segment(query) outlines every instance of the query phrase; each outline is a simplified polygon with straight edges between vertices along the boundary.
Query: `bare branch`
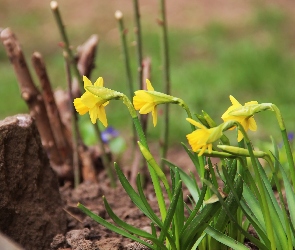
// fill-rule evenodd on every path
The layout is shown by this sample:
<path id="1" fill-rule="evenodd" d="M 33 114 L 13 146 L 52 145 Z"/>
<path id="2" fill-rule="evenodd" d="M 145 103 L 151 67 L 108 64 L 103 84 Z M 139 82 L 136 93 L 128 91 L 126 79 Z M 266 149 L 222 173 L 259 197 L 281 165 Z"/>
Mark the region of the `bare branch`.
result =
<path id="1" fill-rule="evenodd" d="M 8 27 L 1 32 L 0 36 L 3 43 L 6 49 L 7 54 L 14 68 L 19 84 L 22 98 L 26 101 L 30 111 L 30 115 L 36 120 L 36 124 L 40 133 L 43 146 L 48 152 L 50 156 L 50 160 L 56 165 L 62 165 L 62 160 L 56 146 L 55 141 L 50 125 L 43 99 L 39 91 L 36 87 L 33 81 L 29 71 L 23 54 L 19 43 L 16 37 L 12 31 Z"/>
<path id="2" fill-rule="evenodd" d="M 55 139 L 56 145 L 62 157 L 66 162 L 71 163 L 71 142 L 67 141 L 65 127 L 61 121 L 60 114 L 57 107 L 52 90 L 49 78 L 46 69 L 44 61 L 40 53 L 35 51 L 32 56 L 32 62 L 41 85 L 42 89 L 42 94 L 44 102 L 47 112 L 50 124 L 51 124 L 52 131 Z"/>

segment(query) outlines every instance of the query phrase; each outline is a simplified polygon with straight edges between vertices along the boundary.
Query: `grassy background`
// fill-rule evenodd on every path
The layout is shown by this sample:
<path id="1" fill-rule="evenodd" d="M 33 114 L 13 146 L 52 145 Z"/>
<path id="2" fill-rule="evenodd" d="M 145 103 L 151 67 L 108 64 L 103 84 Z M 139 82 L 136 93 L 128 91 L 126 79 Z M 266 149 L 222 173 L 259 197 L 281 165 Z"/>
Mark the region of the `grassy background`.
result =
<path id="1" fill-rule="evenodd" d="M 231 8 L 222 8 L 218 1 L 211 1 L 210 6 L 206 2 L 181 4 L 180 0 L 167 1 L 171 66 L 172 94 L 185 100 L 193 113 L 200 113 L 204 110 L 212 116 L 217 122 L 221 122 L 220 117 L 230 104 L 228 96 L 233 95 L 242 103 L 252 100 L 275 103 L 281 109 L 289 130 L 294 132 L 295 54 L 295 43 L 294 16 L 288 3 L 277 5 L 262 1 L 248 1 L 247 6 L 227 0 L 223 3 Z M 87 6 L 81 1 L 61 1 L 60 7 L 72 45 L 77 46 L 93 33 L 98 33 L 100 37 L 96 68 L 92 75 L 94 80 L 99 76 L 103 76 L 107 87 L 128 93 L 116 22 L 113 16 L 115 10 L 120 7 L 124 12 L 126 25 L 129 29 L 128 35 L 134 83 L 136 79 L 136 51 L 132 43 L 134 39 L 132 8 L 131 0 L 124 3 L 113 1 L 89 1 Z M 0 1 L 0 22 L 3 27 L 9 26 L 13 29 L 21 42 L 29 64 L 31 52 L 39 50 L 44 56 L 53 86 L 65 88 L 66 81 L 61 49 L 57 45 L 60 40 L 59 34 L 49 8 L 49 1 L 29 1 L 25 3 L 13 1 Z M 158 12 L 156 1 L 141 1 L 144 55 L 152 58 L 152 82 L 156 90 L 162 91 L 161 60 L 160 56 L 159 29 L 155 21 Z M 28 111 L 26 105 L 21 99 L 15 75 L 3 48 L 0 44 L 0 120 L 9 115 Z M 177 106 L 171 106 L 171 135 L 173 141 L 180 140 L 185 141 L 185 134 L 190 131 L 190 125 L 184 120 L 187 115 Z M 130 120 L 126 109 L 120 102 L 112 102 L 107 108 L 109 124 L 122 131 L 129 128 Z M 277 125 L 272 115 L 269 113 L 256 115 L 259 128 L 259 138 L 264 138 L 270 134 L 278 136 Z M 161 129 L 161 124 L 153 130 L 150 120 L 149 136 L 156 137 Z"/>

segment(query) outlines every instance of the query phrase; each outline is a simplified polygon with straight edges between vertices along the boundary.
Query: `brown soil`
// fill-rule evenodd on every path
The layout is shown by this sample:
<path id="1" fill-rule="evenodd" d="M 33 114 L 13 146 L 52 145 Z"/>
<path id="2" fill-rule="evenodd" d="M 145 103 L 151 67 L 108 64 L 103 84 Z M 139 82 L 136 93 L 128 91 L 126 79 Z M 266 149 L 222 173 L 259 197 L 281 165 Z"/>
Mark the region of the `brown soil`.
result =
<path id="1" fill-rule="evenodd" d="M 78 201 L 92 211 L 110 222 L 112 222 L 104 208 L 102 196 L 105 196 L 116 215 L 129 224 L 146 231 L 150 233 L 150 221 L 132 202 L 120 184 L 114 189 L 110 188 L 109 183 L 105 181 L 108 178 L 102 173 L 100 177 L 100 184 L 82 183 L 78 188 L 74 189 L 67 185 L 59 189 L 65 204 L 64 208 L 67 213 L 67 220 L 68 232 L 64 235 L 60 234 L 56 236 L 51 244 L 51 249 L 58 250 L 76 250 L 80 249 L 87 250 L 93 250 L 98 249 L 102 250 L 121 249 L 132 249 L 136 250 L 143 249 L 147 249 L 143 245 L 136 243 L 109 230 L 100 225 L 90 218 L 84 215 L 76 206 Z M 148 184 L 146 188 L 146 196 L 152 208 L 159 215 L 157 207 L 157 203 L 152 185 Z M 255 245 L 246 240 L 245 245 L 250 249 L 254 250 L 258 249 Z M 184 190 L 184 198 L 189 194 L 187 190 Z M 250 230 L 251 234 L 255 235 L 255 232 Z M 187 198 L 185 201 L 189 202 Z"/>
<path id="2" fill-rule="evenodd" d="M 132 202 L 119 182 L 116 189 L 111 188 L 107 177 L 103 171 L 99 177 L 99 184 L 87 183 L 82 183 L 75 190 L 68 183 L 59 189 L 64 203 L 64 208 L 67 213 L 67 221 L 68 232 L 64 235 L 60 234 L 55 237 L 51 245 L 52 249 L 58 250 L 79 249 L 98 249 L 102 250 L 119 249 L 146 249 L 141 244 L 135 243 L 130 240 L 119 235 L 103 227 L 81 212 L 76 206 L 78 202 L 82 203 L 86 207 L 108 221 L 112 222 L 105 210 L 101 196 L 105 196 L 108 202 L 117 216 L 129 224 L 146 231 L 150 232 L 150 221 Z M 185 169 L 191 168 L 193 171 L 193 167 L 188 157 L 181 148 L 175 148 L 169 151 L 169 159 Z M 155 212 L 159 215 L 157 202 L 152 185 L 148 183 L 145 191 L 148 201 Z M 188 191 L 184 189 L 184 197 L 187 197 Z M 151 147 L 155 148 L 155 144 Z"/>

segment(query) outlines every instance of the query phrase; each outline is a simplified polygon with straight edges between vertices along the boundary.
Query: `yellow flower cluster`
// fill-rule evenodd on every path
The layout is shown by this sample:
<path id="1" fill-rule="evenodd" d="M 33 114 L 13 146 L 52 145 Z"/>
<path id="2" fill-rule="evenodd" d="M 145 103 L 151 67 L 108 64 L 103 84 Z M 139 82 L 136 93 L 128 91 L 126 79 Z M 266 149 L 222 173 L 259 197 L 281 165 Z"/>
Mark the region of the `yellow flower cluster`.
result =
<path id="1" fill-rule="evenodd" d="M 77 112 L 81 115 L 83 115 L 89 112 L 90 118 L 92 123 L 95 124 L 98 118 L 104 126 L 107 126 L 107 120 L 105 111 L 105 107 L 109 102 L 110 99 L 114 99 L 121 95 L 120 93 L 107 89 L 103 87 L 103 78 L 99 77 L 93 85 L 90 80 L 85 76 L 83 77 L 85 93 L 81 97 L 74 100 L 74 105 Z M 147 86 L 147 90 L 141 90 L 135 91 L 135 95 L 133 98 L 133 103 L 135 110 L 139 110 L 139 114 L 145 114 L 152 113 L 153 121 L 153 125 L 156 126 L 157 122 L 157 107 L 159 104 L 170 103 L 179 103 L 179 99 L 172 96 L 155 91 L 150 81 L 146 79 Z M 206 148 L 210 154 L 212 151 L 212 143 L 220 138 L 222 134 L 221 127 L 208 128 L 200 123 L 193 120 L 194 119 L 187 118 L 188 123 L 189 122 L 198 128 L 187 136 L 188 141 L 191 146 L 193 151 L 199 151 L 199 157 L 205 152 Z M 230 100 L 232 104 L 221 117 L 224 122 L 233 121 L 239 122 L 243 127 L 245 131 L 249 130 L 256 131 L 257 127 L 256 123 L 253 117 L 253 107 L 257 106 L 259 102 L 253 101 L 247 102 L 243 107 L 233 96 L 229 96 Z M 243 134 L 238 130 L 238 141 L 243 140 Z M 94 86 L 100 94 L 95 95 L 96 92 L 92 91 L 90 86 Z M 230 129 L 234 129 L 233 125 Z"/>
<path id="2" fill-rule="evenodd" d="M 217 131 L 217 127 L 213 128 L 207 128 L 203 125 L 191 119 L 187 119 L 189 122 L 199 128 L 187 136 L 188 141 L 191 146 L 193 151 L 201 150 L 198 155 L 201 156 L 207 148 L 209 153 L 213 152 L 212 151 L 212 142 L 215 142 L 209 139 L 213 137 L 211 135 Z M 257 126 L 252 114 L 245 112 L 239 115 L 232 115 L 231 112 L 244 108 L 247 112 L 247 106 L 249 107 L 252 105 L 256 105 L 259 103 L 256 101 L 252 101 L 248 102 L 243 106 L 232 96 L 230 96 L 230 100 L 232 104 L 222 116 L 223 122 L 232 121 L 236 121 L 240 123 L 243 127 L 246 132 L 249 129 L 253 131 L 257 131 Z M 241 141 L 243 138 L 243 134 L 238 130 L 238 141 Z M 230 128 L 234 130 L 234 127 Z"/>

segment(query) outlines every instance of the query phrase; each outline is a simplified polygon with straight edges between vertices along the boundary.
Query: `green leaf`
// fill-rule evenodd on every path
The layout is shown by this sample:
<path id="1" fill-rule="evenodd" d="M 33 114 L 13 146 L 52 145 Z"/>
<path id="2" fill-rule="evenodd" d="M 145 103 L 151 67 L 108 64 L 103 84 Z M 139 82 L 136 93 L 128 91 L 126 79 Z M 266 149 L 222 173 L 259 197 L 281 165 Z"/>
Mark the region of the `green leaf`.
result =
<path id="1" fill-rule="evenodd" d="M 199 197 L 199 190 L 198 186 L 195 185 L 195 183 L 190 176 L 187 175 L 183 170 L 172 163 L 165 159 L 163 159 L 174 172 L 175 167 L 176 168 L 177 168 L 179 172 L 181 178 L 183 182 L 186 186 L 190 192 L 190 193 L 195 201 L 196 202 L 198 201 Z"/>
<path id="2" fill-rule="evenodd" d="M 194 239 L 199 238 L 205 229 L 213 219 L 215 215 L 219 210 L 221 206 L 220 202 L 216 202 L 218 203 L 209 204 L 204 206 L 200 213 L 195 216 L 189 225 L 182 231 L 180 236 L 181 242 L 181 249 L 189 249 L 193 246 L 195 242 Z"/>
<path id="3" fill-rule="evenodd" d="M 219 231 L 215 229 L 209 225 L 205 230 L 205 232 L 216 240 L 229 247 L 235 250 L 248 250 L 248 248 L 243 244 L 225 235 Z"/>
<path id="4" fill-rule="evenodd" d="M 285 171 L 281 165 L 282 164 L 278 164 L 280 171 L 282 175 L 283 180 L 285 188 L 287 201 L 288 204 L 291 221 L 292 231 L 293 229 L 293 234 L 295 234 L 294 230 L 295 224 L 295 212 L 293 208 L 295 207 L 295 195 L 290 182 L 288 179 L 287 175 Z"/>
<path id="5" fill-rule="evenodd" d="M 247 232 L 243 230 L 243 229 L 232 215 L 231 211 L 229 210 L 227 205 L 221 196 L 218 191 L 211 183 L 206 180 L 203 180 L 208 186 L 219 198 L 220 203 L 221 203 L 223 208 L 226 210 L 227 214 L 230 218 L 244 235 L 248 238 L 256 245 L 261 249 L 267 249 L 261 242 Z M 234 187 L 231 184 L 231 190 L 233 193 L 235 197 L 237 202 L 239 202 L 239 196 L 236 191 Z M 237 177 L 240 178 L 241 178 L 241 176 Z M 215 202 L 214 204 L 216 204 Z"/>
<path id="6" fill-rule="evenodd" d="M 157 221 L 154 220 L 154 217 L 146 207 L 140 197 L 135 191 L 121 170 L 118 166 L 117 163 L 114 163 L 117 174 L 118 177 L 123 187 L 130 198 L 135 205 L 148 217 L 156 224 L 159 226 L 161 226 L 161 224 Z"/>
<path id="7" fill-rule="evenodd" d="M 128 231 L 133 234 L 135 234 L 139 236 L 147 239 L 150 240 L 158 246 L 164 249 L 165 248 L 164 244 L 155 237 L 147 232 L 132 226 L 125 222 L 120 219 L 112 210 L 109 204 L 105 198 L 104 196 L 103 198 L 104 204 L 107 212 L 112 220 L 120 227 L 127 231 Z"/>
<path id="8" fill-rule="evenodd" d="M 77 206 L 81 211 L 97 222 L 103 226 L 114 232 L 131 239 L 140 243 L 150 248 L 151 249 L 156 249 L 157 248 L 140 239 L 120 228 L 119 228 L 108 222 L 99 216 L 95 214 L 88 209 L 80 203 L 78 203 Z"/>
<path id="9" fill-rule="evenodd" d="M 284 216 L 282 209 L 279 205 L 272 189 L 271 183 L 267 177 L 265 172 L 260 163 L 258 163 L 258 168 L 262 181 L 267 192 L 266 193 L 266 197 L 273 226 L 276 230 L 274 230 L 274 232 L 276 236 L 276 241 L 281 245 L 281 249 L 287 249 L 288 247 L 288 242 L 286 238 L 286 228 Z"/>
<path id="10" fill-rule="evenodd" d="M 198 200 L 194 208 L 191 212 L 183 228 L 182 229 L 181 234 L 183 234 L 184 230 L 190 225 L 200 209 L 203 203 L 207 190 L 207 185 L 204 184 L 200 195 Z M 205 179 L 208 179 L 209 177 L 209 173 L 207 170 L 205 173 Z"/>
<path id="11" fill-rule="evenodd" d="M 197 175 L 198 174 L 200 178 L 203 178 L 204 169 L 201 169 L 199 159 L 196 155 L 197 154 L 192 153 L 187 147 L 184 143 L 181 143 L 187 153 L 192 161 L 197 171 Z"/>
<path id="12" fill-rule="evenodd" d="M 171 193 L 169 184 L 165 174 L 164 173 L 160 167 L 156 162 L 154 158 L 147 148 L 140 142 L 138 142 L 139 147 L 142 154 L 146 160 L 153 169 L 157 175 L 160 180 L 162 181 L 167 192 L 170 200 L 171 197 Z"/>
<path id="13" fill-rule="evenodd" d="M 166 236 L 167 236 L 169 228 L 171 224 L 173 218 L 175 214 L 176 209 L 178 200 L 182 189 L 182 183 L 180 180 L 179 183 L 177 185 L 176 189 L 172 198 L 172 200 L 167 212 L 167 215 L 164 222 L 163 227 L 160 234 L 159 239 L 161 241 L 163 241 Z M 172 242 L 169 243 L 173 246 L 176 243 L 172 241 Z"/>
<path id="14" fill-rule="evenodd" d="M 154 212 L 149 204 L 150 203 L 148 203 L 143 191 L 141 181 L 140 174 L 138 174 L 137 177 L 136 181 L 137 187 L 141 201 L 143 202 L 143 204 L 150 215 L 152 219 L 152 221 L 162 229 L 163 228 L 163 224 L 162 222 L 157 216 Z"/>
<path id="15" fill-rule="evenodd" d="M 177 204 L 175 216 L 176 219 L 175 223 L 178 231 L 178 235 L 181 230 L 182 230 L 184 223 L 185 218 L 184 215 L 184 207 L 183 192 L 180 192 L 179 197 Z M 177 168 L 175 170 L 175 182 L 178 183 L 181 181 L 180 178 L 179 172 Z M 177 190 L 177 187 L 173 192 L 174 194 Z"/>

